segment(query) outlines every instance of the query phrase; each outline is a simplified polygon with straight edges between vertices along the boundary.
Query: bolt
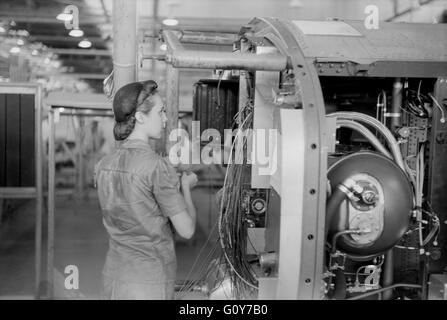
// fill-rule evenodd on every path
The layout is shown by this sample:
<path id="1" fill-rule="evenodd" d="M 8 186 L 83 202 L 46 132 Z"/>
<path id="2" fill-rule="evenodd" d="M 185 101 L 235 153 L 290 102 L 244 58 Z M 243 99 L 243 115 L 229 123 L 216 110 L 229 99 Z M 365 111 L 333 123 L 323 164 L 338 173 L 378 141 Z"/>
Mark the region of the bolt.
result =
<path id="1" fill-rule="evenodd" d="M 363 201 L 367 204 L 374 204 L 376 201 L 376 196 L 375 192 L 368 190 L 370 191 L 367 191 L 363 192 L 362 197 Z"/>

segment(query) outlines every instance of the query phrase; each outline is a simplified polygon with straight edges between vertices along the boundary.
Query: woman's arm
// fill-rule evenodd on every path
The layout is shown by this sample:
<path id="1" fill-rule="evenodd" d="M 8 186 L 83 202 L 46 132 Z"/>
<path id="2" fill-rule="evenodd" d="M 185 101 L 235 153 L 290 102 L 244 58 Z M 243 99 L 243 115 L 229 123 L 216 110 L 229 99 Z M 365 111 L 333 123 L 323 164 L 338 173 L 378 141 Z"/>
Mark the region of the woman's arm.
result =
<path id="1" fill-rule="evenodd" d="M 195 231 L 196 221 L 196 210 L 194 205 L 192 201 L 191 192 L 190 190 L 196 185 L 197 181 L 197 176 L 193 173 L 187 174 L 183 172 L 181 180 L 181 189 L 186 205 L 186 210 L 180 213 L 170 217 L 171 221 L 179 235 L 189 240 L 193 235 Z"/>

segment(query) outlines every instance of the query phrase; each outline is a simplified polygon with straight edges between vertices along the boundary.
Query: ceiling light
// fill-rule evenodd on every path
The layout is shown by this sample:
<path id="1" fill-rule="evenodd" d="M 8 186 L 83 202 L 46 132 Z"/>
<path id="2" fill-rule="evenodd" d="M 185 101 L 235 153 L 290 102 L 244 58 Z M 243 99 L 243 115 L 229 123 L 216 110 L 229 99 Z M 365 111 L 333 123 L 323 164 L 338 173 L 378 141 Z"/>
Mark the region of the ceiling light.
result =
<path id="1" fill-rule="evenodd" d="M 160 50 L 165 51 L 167 50 L 167 45 L 164 43 L 160 45 Z"/>
<path id="2" fill-rule="evenodd" d="M 73 19 L 73 15 L 68 13 L 61 13 L 57 15 L 56 19 L 63 21 L 71 21 Z"/>
<path id="3" fill-rule="evenodd" d="M 17 45 L 21 46 L 25 44 L 24 43 L 23 39 L 18 39 L 17 41 Z"/>
<path id="4" fill-rule="evenodd" d="M 85 34 L 84 33 L 82 30 L 78 29 L 72 29 L 69 33 L 70 36 L 75 37 L 81 37 Z"/>
<path id="5" fill-rule="evenodd" d="M 13 20 L 10 21 L 10 26 L 15 27 L 17 25 L 15 21 Z"/>
<path id="6" fill-rule="evenodd" d="M 6 29 L 4 27 L 0 26 L 0 33 L 5 33 L 6 31 Z"/>
<path id="7" fill-rule="evenodd" d="M 38 50 L 34 49 L 33 49 L 31 54 L 34 56 L 38 55 Z"/>
<path id="8" fill-rule="evenodd" d="M 10 54 L 11 53 L 15 54 L 20 52 L 21 51 L 19 47 L 14 46 L 14 48 L 13 46 L 10 50 Z"/>
<path id="9" fill-rule="evenodd" d="M 51 61 L 48 57 L 44 59 L 44 63 L 46 64 L 50 64 Z"/>
<path id="10" fill-rule="evenodd" d="M 178 20 L 171 18 L 167 18 L 169 19 L 164 19 L 163 22 L 164 25 L 170 26 L 174 26 L 178 25 L 179 21 L 178 23 Z"/>
<path id="11" fill-rule="evenodd" d="M 61 61 L 57 60 L 53 61 L 52 61 L 51 65 L 55 68 L 60 68 L 62 64 Z"/>
<path id="12" fill-rule="evenodd" d="M 89 48 L 93 45 L 92 44 L 89 40 L 85 39 L 81 41 L 78 44 L 79 47 L 84 48 Z"/>
<path id="13" fill-rule="evenodd" d="M 26 30 L 18 30 L 17 34 L 20 36 L 24 37 L 28 37 L 29 36 L 29 32 Z"/>

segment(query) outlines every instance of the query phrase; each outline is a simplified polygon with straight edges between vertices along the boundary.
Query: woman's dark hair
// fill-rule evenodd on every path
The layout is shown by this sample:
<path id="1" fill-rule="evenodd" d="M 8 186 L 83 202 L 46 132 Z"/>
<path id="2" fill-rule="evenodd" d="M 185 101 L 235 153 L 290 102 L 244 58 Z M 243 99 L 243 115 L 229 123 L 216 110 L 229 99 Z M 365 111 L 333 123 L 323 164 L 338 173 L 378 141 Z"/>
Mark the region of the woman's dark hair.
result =
<path id="1" fill-rule="evenodd" d="M 146 81 L 130 83 L 120 88 L 116 93 L 113 100 L 113 108 L 115 119 L 115 125 L 113 131 L 116 140 L 124 140 L 131 134 L 134 129 L 136 121 L 135 114 L 138 110 L 146 114 L 151 110 L 154 105 L 149 98 L 155 94 L 158 86 L 156 82 L 152 80 L 148 80 Z"/>

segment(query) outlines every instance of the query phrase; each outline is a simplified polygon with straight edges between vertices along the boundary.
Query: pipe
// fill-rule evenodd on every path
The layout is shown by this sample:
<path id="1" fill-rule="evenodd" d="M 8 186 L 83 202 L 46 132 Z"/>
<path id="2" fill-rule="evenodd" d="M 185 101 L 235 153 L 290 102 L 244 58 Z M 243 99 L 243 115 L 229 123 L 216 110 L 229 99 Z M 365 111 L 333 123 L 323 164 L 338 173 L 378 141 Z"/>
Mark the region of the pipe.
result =
<path id="1" fill-rule="evenodd" d="M 346 180 L 336 186 L 326 205 L 325 228 L 325 238 L 326 240 L 329 233 L 330 224 L 331 226 L 333 216 L 336 214 L 343 200 L 347 197 L 349 198 L 352 197 L 352 193 L 350 189 L 355 187 L 356 183 L 353 179 L 347 178 Z"/>
<path id="2" fill-rule="evenodd" d="M 207 51 L 202 51 L 186 50 L 180 42 L 176 35 L 172 31 L 166 30 L 163 33 L 163 37 L 168 46 L 168 53 L 166 57 L 166 62 L 177 68 L 217 69 L 229 69 L 275 71 L 280 71 L 285 69 L 289 66 L 287 57 L 279 54 L 260 54 L 238 53 Z"/>
<path id="3" fill-rule="evenodd" d="M 390 148 L 395 161 L 404 172 L 406 172 L 402 154 L 399 146 L 394 136 L 386 126 L 376 119 L 370 116 L 361 113 L 355 112 L 336 112 L 326 115 L 329 117 L 334 117 L 338 119 L 343 119 L 354 120 L 366 123 L 377 130 L 385 137 Z"/>
<path id="4" fill-rule="evenodd" d="M 392 112 L 390 113 L 385 113 L 385 117 L 391 117 L 391 123 L 390 127 L 393 133 L 401 124 L 401 120 L 402 112 L 401 114 L 402 98 L 402 89 L 403 85 L 401 81 L 401 78 L 396 78 L 393 85 L 392 96 Z"/>
<path id="5" fill-rule="evenodd" d="M 421 258 L 420 264 L 422 272 L 422 279 L 421 281 L 422 285 L 421 300 L 427 300 L 428 296 L 428 283 L 429 263 L 429 258 L 428 256 L 424 254 Z"/>
<path id="6" fill-rule="evenodd" d="M 152 29 L 154 33 L 155 33 L 158 27 L 159 19 L 158 12 L 159 14 L 159 0 L 153 0 L 153 14 Z M 157 41 L 154 39 L 152 39 L 152 52 L 156 52 L 157 51 L 158 41 Z M 151 72 L 155 72 L 156 64 L 155 60 L 152 60 L 151 63 Z M 141 62 L 142 64 L 142 59 Z"/>
<path id="7" fill-rule="evenodd" d="M 336 243 L 339 237 L 343 235 L 352 234 L 359 234 L 363 232 L 360 230 L 344 230 L 336 233 L 335 234 L 333 237 L 332 242 L 332 246 L 331 250 L 333 254 L 334 253 L 336 252 Z"/>
<path id="8" fill-rule="evenodd" d="M 49 128 L 48 157 L 48 195 L 47 231 L 47 240 L 46 279 L 47 283 L 46 290 L 47 299 L 52 299 L 54 294 L 53 286 L 54 274 L 54 233 L 55 201 L 55 132 L 54 109 L 50 109 L 48 114 Z"/>
<path id="9" fill-rule="evenodd" d="M 391 154 L 389 152 L 380 142 L 374 134 L 369 131 L 366 127 L 359 123 L 351 120 L 339 119 L 337 119 L 336 122 L 337 125 L 343 127 L 349 128 L 355 130 L 360 133 L 373 145 L 375 149 L 383 154 L 387 157 L 391 159 L 393 158 Z"/>
<path id="10" fill-rule="evenodd" d="M 166 61 L 175 67 L 180 68 L 216 69 L 230 69 L 249 70 L 272 71 L 279 71 L 287 69 L 287 58 L 284 56 L 276 54 L 257 54 L 235 53 L 204 51 L 182 51 L 175 54 L 168 54 Z"/>
<path id="11" fill-rule="evenodd" d="M 162 54 L 149 54 L 147 55 L 142 55 L 142 60 L 153 59 L 151 60 L 165 61 L 166 59 L 166 55 Z"/>
<path id="12" fill-rule="evenodd" d="M 164 133 L 163 138 L 164 142 L 163 151 L 168 156 L 172 146 L 174 146 L 178 141 L 170 141 L 169 138 L 172 131 L 178 128 L 178 121 L 179 99 L 179 70 L 170 65 L 166 65 L 166 114 L 168 119 Z"/>
<path id="13" fill-rule="evenodd" d="M 198 34 L 194 33 L 189 33 L 183 32 L 180 41 L 183 43 L 200 44 L 225 45 L 232 46 L 234 42 L 238 40 L 237 34 L 213 34 L 213 35 L 202 33 Z"/>
<path id="14" fill-rule="evenodd" d="M 336 214 L 341 204 L 346 197 L 346 193 L 340 188 L 336 187 L 333 192 L 331 196 L 328 200 L 326 206 L 325 230 L 325 238 L 326 240 L 329 233 L 329 229 L 331 225 L 333 216 Z"/>
<path id="15" fill-rule="evenodd" d="M 113 3 L 113 37 L 114 35 L 113 48 L 114 84 L 115 92 L 125 84 L 136 81 L 136 56 L 137 40 L 136 42 L 137 28 L 136 1 L 114 0 Z"/>
<path id="16" fill-rule="evenodd" d="M 393 271 L 394 266 L 393 249 L 391 249 L 386 253 L 385 258 L 384 269 L 382 281 L 382 286 L 384 287 L 388 287 L 393 284 L 394 278 L 394 269 Z M 394 293 L 390 290 L 388 290 L 383 292 L 383 300 L 391 300 Z"/>
<path id="17" fill-rule="evenodd" d="M 175 51 L 184 51 L 185 49 L 178 39 L 176 34 L 172 31 L 165 30 L 162 34 L 165 42 L 167 44 L 168 50 Z"/>
<path id="18" fill-rule="evenodd" d="M 385 291 L 401 287 L 406 288 L 413 288 L 420 289 L 423 287 L 422 286 L 417 284 L 413 284 L 399 283 L 401 284 L 396 284 L 389 286 L 388 287 L 375 290 L 362 294 L 346 299 L 347 300 L 358 300 L 374 295 L 378 294 Z"/>
<path id="19" fill-rule="evenodd" d="M 328 297 L 335 300 L 342 300 L 346 299 L 347 290 L 346 279 L 345 273 L 341 269 L 337 269 L 336 271 L 335 269 L 335 284 L 334 282 L 335 289 L 329 293 L 328 292 Z"/>

